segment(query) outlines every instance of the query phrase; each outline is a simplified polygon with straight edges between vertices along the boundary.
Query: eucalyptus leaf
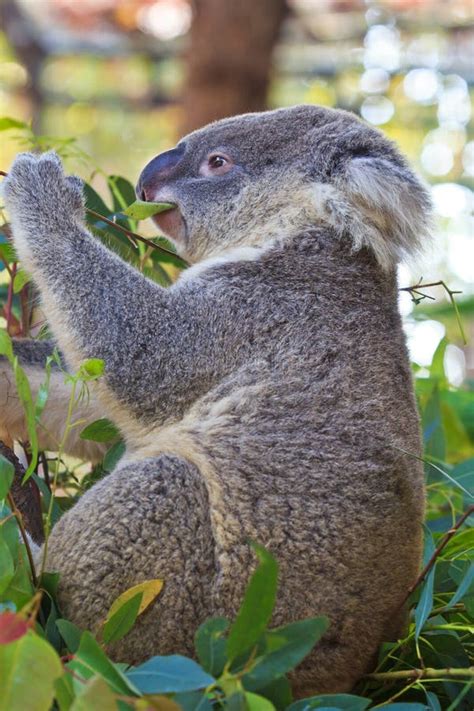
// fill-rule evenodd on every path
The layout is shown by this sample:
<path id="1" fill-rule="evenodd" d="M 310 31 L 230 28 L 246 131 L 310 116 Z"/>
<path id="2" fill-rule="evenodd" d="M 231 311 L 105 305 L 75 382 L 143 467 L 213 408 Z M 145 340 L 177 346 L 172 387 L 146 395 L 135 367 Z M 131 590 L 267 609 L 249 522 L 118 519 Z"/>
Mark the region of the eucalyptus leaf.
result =
<path id="1" fill-rule="evenodd" d="M 204 671 L 196 662 L 180 655 L 172 655 L 168 656 L 154 656 L 146 662 L 130 671 L 126 675 L 128 680 L 141 692 L 145 694 L 158 694 L 189 691 L 202 689 L 214 683 L 215 679 Z"/>
<path id="2" fill-rule="evenodd" d="M 122 639 L 132 628 L 137 618 L 143 595 L 143 592 L 139 592 L 132 597 L 124 602 L 106 621 L 103 628 L 103 637 L 105 645 Z"/>
<path id="3" fill-rule="evenodd" d="M 198 629 L 195 635 L 195 648 L 199 661 L 205 670 L 214 676 L 219 676 L 222 672 L 227 659 L 226 654 L 226 640 L 224 636 L 229 627 L 229 621 L 224 618 L 211 618 L 202 624 Z"/>
<path id="4" fill-rule="evenodd" d="M 107 418 L 101 418 L 96 420 L 85 427 L 80 433 L 80 438 L 86 440 L 90 440 L 98 442 L 107 442 L 115 439 L 120 436 L 118 428 Z"/>
<path id="5" fill-rule="evenodd" d="M 52 704 L 54 692 L 54 682 L 64 673 L 62 665 L 58 655 L 47 641 L 30 632 L 11 644 L 0 645 L 0 711 L 48 711 Z"/>
<path id="6" fill-rule="evenodd" d="M 124 214 L 136 220 L 143 220 L 165 211 L 173 209 L 177 206 L 171 203 L 147 202 L 138 200 L 133 203 L 123 210 Z"/>
<path id="7" fill-rule="evenodd" d="M 7 495 L 10 489 L 11 484 L 13 480 L 14 474 L 14 468 L 13 464 L 2 455 L 0 453 L 0 500 L 4 499 Z"/>
<path id="8" fill-rule="evenodd" d="M 265 629 L 271 617 L 275 603 L 277 586 L 278 566 L 272 555 L 262 546 L 252 543 L 253 548 L 259 560 L 259 564 L 252 576 L 245 593 L 244 598 L 236 619 L 230 630 L 226 650 L 228 659 L 232 660 L 251 649 L 258 641 Z"/>
<path id="9" fill-rule="evenodd" d="M 258 690 L 272 681 L 277 679 L 293 669 L 309 654 L 329 626 L 329 621 L 325 616 L 307 619 L 272 630 L 266 633 L 266 639 L 270 652 L 257 659 L 255 665 L 243 678 L 244 688 L 251 690 Z"/>
<path id="10" fill-rule="evenodd" d="M 428 574 L 423 583 L 420 597 L 414 613 L 415 621 L 415 638 L 418 639 L 422 629 L 433 607 L 433 597 L 435 570 L 436 564 L 434 564 Z M 425 534 L 425 539 L 423 561 L 423 566 L 427 565 L 435 550 L 435 545 L 432 535 L 427 526 L 424 526 Z"/>
<path id="11" fill-rule="evenodd" d="M 325 694 L 311 697 L 297 701 L 292 704 L 288 707 L 287 711 L 309 711 L 313 709 L 337 709 L 343 711 L 364 711 L 371 703 L 371 699 L 349 694 Z"/>

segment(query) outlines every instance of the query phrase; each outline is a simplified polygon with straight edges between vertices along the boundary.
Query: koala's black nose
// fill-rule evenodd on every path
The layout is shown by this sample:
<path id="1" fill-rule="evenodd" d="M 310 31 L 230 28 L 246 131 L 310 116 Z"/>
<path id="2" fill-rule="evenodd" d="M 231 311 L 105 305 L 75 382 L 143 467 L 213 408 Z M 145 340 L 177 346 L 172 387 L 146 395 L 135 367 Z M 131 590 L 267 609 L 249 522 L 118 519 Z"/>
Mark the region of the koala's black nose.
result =
<path id="1" fill-rule="evenodd" d="M 150 161 L 145 167 L 140 175 L 136 188 L 136 193 L 138 198 L 144 201 L 152 201 L 159 183 L 169 178 L 180 161 L 184 154 L 186 145 L 182 144 L 173 149 L 160 154 Z"/>

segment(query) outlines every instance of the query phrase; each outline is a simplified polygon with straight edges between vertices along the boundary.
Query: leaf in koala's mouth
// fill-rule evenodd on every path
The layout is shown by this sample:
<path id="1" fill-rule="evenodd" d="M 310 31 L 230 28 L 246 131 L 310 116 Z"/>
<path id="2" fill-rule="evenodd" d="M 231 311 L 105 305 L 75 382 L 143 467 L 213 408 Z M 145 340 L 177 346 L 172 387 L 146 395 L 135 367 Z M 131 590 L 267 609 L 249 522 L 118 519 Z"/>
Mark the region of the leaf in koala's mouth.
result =
<path id="1" fill-rule="evenodd" d="M 125 215 L 137 220 L 142 220 L 163 212 L 176 208 L 176 205 L 171 203 L 149 202 L 138 200 L 129 206 L 123 211 Z"/>

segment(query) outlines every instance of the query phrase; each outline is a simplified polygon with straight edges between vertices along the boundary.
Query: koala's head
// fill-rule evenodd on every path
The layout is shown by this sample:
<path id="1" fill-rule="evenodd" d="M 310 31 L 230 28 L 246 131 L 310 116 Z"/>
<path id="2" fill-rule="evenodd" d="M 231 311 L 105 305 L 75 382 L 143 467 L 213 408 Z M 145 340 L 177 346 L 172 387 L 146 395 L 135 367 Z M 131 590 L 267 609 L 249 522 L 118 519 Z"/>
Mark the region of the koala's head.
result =
<path id="1" fill-rule="evenodd" d="M 391 268 L 401 257 L 418 249 L 429 229 L 430 202 L 427 192 L 393 144 L 378 131 L 366 125 L 350 113 L 313 106 L 303 105 L 286 109 L 238 116 L 213 123 L 184 137 L 176 147 L 154 158 L 143 170 L 137 186 L 137 194 L 142 200 L 174 203 L 176 208 L 160 214 L 154 218 L 161 231 L 175 243 L 180 253 L 192 262 L 220 254 L 233 247 L 266 245 L 277 239 L 292 239 L 316 224 L 326 223 L 331 226 L 336 237 L 347 240 L 348 250 L 357 250 L 364 246 L 372 249 L 383 268 Z"/>

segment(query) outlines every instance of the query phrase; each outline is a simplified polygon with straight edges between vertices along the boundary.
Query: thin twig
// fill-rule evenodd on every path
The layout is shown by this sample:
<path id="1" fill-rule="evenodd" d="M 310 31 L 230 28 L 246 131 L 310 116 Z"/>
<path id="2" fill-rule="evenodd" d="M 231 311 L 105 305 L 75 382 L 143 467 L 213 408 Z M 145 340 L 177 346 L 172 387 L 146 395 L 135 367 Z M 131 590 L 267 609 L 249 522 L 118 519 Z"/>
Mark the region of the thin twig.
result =
<path id="1" fill-rule="evenodd" d="M 420 278 L 419 282 L 412 286 L 400 288 L 399 291 L 405 291 L 411 294 L 413 303 L 418 304 L 422 300 L 427 298 L 433 300 L 434 298 L 420 291 L 421 288 L 430 288 L 438 286 L 442 286 L 447 293 L 452 304 L 461 334 L 463 342 L 466 346 L 467 341 L 457 304 L 455 300 L 454 295 L 463 293 L 462 291 L 450 289 L 443 280 L 435 282 L 423 284 L 422 282 L 422 278 Z"/>
<path id="2" fill-rule="evenodd" d="M 136 248 L 135 242 L 137 241 L 141 242 L 149 247 L 177 260 L 181 262 L 184 268 L 189 264 L 181 257 L 174 252 L 165 248 L 138 234 L 124 227 L 95 211 L 86 207 L 86 212 L 92 216 L 102 221 L 118 230 L 127 236 Z M 8 173 L 0 170 L 0 176 L 7 177 Z"/>
<path id="3" fill-rule="evenodd" d="M 455 524 L 455 525 L 446 532 L 429 560 L 413 584 L 407 592 L 400 606 L 406 602 L 412 593 L 425 578 L 433 566 L 437 558 L 445 547 L 469 516 L 474 513 L 474 505 L 471 505 Z"/>
<path id="4" fill-rule="evenodd" d="M 456 678 L 463 677 L 474 678 L 474 666 L 467 668 L 452 668 L 436 669 L 432 668 L 404 670 L 389 672 L 376 672 L 364 675 L 365 678 L 381 681 L 391 681 L 413 679 L 429 679 Z"/>
<path id="5" fill-rule="evenodd" d="M 188 266 L 188 264 L 185 260 L 175 253 L 167 249 L 136 233 L 125 228 L 117 223 L 86 207 L 86 212 L 111 226 L 125 234 L 130 239 L 139 241 L 155 250 L 157 250 L 166 255 L 174 258 L 182 262 L 183 266 Z"/>

